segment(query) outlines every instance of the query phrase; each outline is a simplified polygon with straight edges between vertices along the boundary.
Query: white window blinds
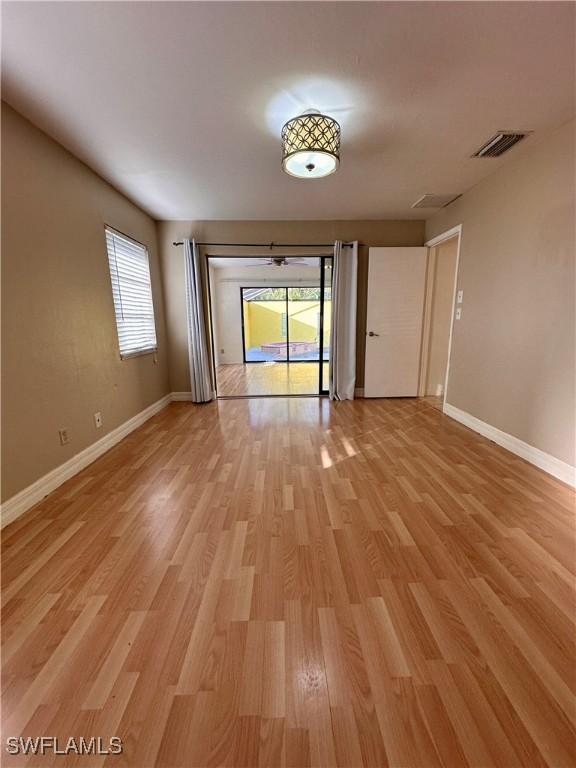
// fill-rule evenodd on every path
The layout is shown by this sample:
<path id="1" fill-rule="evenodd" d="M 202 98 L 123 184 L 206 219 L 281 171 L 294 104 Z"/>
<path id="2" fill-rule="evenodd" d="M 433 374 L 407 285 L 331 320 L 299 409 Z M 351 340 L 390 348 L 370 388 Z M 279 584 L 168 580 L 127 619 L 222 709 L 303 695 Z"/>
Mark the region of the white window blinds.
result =
<path id="1" fill-rule="evenodd" d="M 156 350 L 157 346 L 148 256 L 146 247 L 106 226 L 106 240 L 120 352 L 121 357 L 124 358 Z"/>

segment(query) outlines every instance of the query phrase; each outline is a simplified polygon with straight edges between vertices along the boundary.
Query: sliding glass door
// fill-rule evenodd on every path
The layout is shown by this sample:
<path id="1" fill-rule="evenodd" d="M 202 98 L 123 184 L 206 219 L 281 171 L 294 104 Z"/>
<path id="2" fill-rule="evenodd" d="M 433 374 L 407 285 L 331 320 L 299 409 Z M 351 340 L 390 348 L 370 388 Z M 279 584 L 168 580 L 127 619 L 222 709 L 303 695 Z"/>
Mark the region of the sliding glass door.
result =
<path id="1" fill-rule="evenodd" d="M 283 287 L 241 287 L 243 359 L 245 363 L 274 362 L 288 362 L 287 288 Z"/>
<path id="2" fill-rule="evenodd" d="M 290 368 L 292 377 L 297 377 L 298 371 L 302 370 L 302 377 L 316 382 L 313 393 L 325 394 L 328 389 L 328 365 L 330 338 L 331 296 L 332 257 L 322 257 L 318 259 L 320 266 L 320 285 L 312 286 L 290 285 L 258 287 L 244 286 L 240 288 L 243 364 L 263 363 L 306 364 L 306 371 L 294 365 Z"/>
<path id="3" fill-rule="evenodd" d="M 321 352 L 322 316 L 321 287 L 285 286 L 281 287 L 253 288 L 241 287 L 242 299 L 243 351 L 245 363 L 260 362 L 302 362 L 318 364 Z"/>

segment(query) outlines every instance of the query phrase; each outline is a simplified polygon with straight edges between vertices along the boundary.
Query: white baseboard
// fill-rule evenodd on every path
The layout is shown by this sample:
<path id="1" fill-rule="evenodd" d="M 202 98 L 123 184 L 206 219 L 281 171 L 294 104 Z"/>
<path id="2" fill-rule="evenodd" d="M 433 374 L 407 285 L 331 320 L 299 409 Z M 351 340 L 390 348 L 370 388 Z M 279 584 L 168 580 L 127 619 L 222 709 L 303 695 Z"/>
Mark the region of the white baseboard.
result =
<path id="1" fill-rule="evenodd" d="M 171 402 L 172 398 L 170 394 L 157 401 L 61 465 L 39 479 L 2 504 L 0 510 L 0 527 L 3 527 L 17 518 L 54 490 L 94 461 Z"/>
<path id="2" fill-rule="evenodd" d="M 192 396 L 190 392 L 172 392 L 151 405 L 103 437 L 2 504 L 0 510 L 1 528 L 17 518 L 62 484 L 86 467 L 161 410 L 172 401 L 191 401 Z M 473 416 L 445 402 L 443 409 L 445 414 L 477 432 L 571 486 L 576 486 L 576 468 Z M 356 388 L 355 397 L 363 397 L 365 391 L 361 388 Z"/>
<path id="3" fill-rule="evenodd" d="M 480 420 L 468 413 L 445 402 L 442 412 L 494 442 L 531 463 L 569 485 L 576 487 L 576 468 L 537 448 L 487 423 Z"/>
<path id="4" fill-rule="evenodd" d="M 192 401 L 192 392 L 171 392 L 171 401 L 175 402 L 182 401 Z"/>

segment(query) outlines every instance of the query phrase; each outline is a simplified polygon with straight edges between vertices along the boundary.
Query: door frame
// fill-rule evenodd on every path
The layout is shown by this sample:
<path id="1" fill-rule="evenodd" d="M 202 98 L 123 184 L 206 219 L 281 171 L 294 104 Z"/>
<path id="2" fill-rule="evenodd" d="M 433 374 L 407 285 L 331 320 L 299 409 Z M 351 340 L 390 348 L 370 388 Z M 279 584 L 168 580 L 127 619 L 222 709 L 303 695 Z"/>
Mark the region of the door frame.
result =
<path id="1" fill-rule="evenodd" d="M 462 234 L 463 224 L 458 224 L 450 229 L 432 238 L 423 244 L 429 249 L 428 258 L 428 263 L 430 260 L 430 249 L 435 247 L 440 244 L 457 236 L 457 248 L 454 286 L 452 300 L 452 309 L 448 345 L 448 356 L 442 403 L 442 410 L 445 412 L 449 378 L 451 364 L 453 333 L 455 318 L 456 302 L 458 287 Z M 425 383 L 422 380 L 423 367 L 421 365 L 421 372 L 419 386 L 419 395 L 422 396 Z M 426 326 L 426 311 L 430 309 L 425 303 L 425 315 L 423 325 L 423 333 Z M 428 284 L 426 287 L 425 302 L 428 295 Z M 423 346 L 422 359 L 421 363 L 424 358 L 424 348 Z M 425 351 L 428 352 L 428 344 Z"/>
<path id="2" fill-rule="evenodd" d="M 329 395 L 329 381 L 324 382 L 324 321 L 325 299 L 325 288 L 326 266 L 327 260 L 331 261 L 333 270 L 333 256 L 320 256 L 320 307 L 319 330 L 319 395 Z M 330 300 L 332 301 L 332 278 L 330 288 L 331 292 L 331 296 Z"/>

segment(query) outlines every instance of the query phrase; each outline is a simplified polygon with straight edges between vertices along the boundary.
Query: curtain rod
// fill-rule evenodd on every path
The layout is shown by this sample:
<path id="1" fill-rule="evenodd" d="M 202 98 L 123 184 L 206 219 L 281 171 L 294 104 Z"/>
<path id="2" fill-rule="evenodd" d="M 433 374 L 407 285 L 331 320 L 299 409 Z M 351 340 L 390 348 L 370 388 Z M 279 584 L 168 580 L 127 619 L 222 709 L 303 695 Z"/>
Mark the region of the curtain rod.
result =
<path id="1" fill-rule="evenodd" d="M 221 247 L 267 247 L 271 249 L 274 248 L 298 248 L 329 247 L 333 247 L 334 243 L 310 243 L 306 244 L 286 243 L 278 243 L 274 242 L 264 243 L 226 243 L 200 242 L 199 241 L 198 246 Z M 353 243 L 351 242 L 342 242 L 343 247 L 351 247 Z M 183 241 L 175 241 L 172 246 L 179 246 L 183 244 Z"/>

